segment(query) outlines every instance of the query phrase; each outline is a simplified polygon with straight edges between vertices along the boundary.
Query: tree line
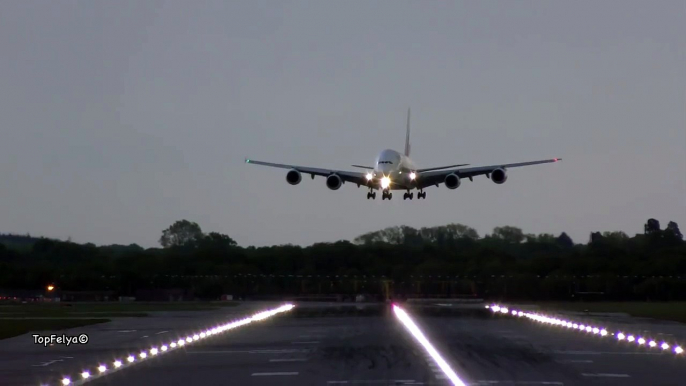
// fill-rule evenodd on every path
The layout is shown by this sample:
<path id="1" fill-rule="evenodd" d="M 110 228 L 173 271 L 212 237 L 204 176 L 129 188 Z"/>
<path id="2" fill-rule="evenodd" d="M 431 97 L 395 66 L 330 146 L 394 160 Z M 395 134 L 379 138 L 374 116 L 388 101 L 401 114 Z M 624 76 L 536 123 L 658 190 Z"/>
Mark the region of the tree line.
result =
<path id="1" fill-rule="evenodd" d="M 472 228 L 458 223 L 418 229 L 407 226 L 395 226 L 361 235 L 353 240 L 314 244 L 306 247 L 287 245 L 264 247 L 241 247 L 230 236 L 214 232 L 205 233 L 197 223 L 181 219 L 163 231 L 159 240 L 161 248 L 143 248 L 135 244 L 102 246 L 17 235 L 0 235 L 0 289 L 37 289 L 51 283 L 64 290 L 105 290 L 126 296 L 134 295 L 138 289 L 184 288 L 202 297 L 214 298 L 224 293 L 246 296 L 270 295 L 382 293 L 389 290 L 396 296 L 438 295 L 443 296 L 463 295 L 513 299 L 567 299 L 594 294 L 606 299 L 624 300 L 633 299 L 686 300 L 686 243 L 676 223 L 670 222 L 664 230 L 655 219 L 646 221 L 643 233 L 631 237 L 622 232 L 593 232 L 585 243 L 576 243 L 566 234 L 527 234 L 517 227 L 503 226 L 482 237 Z"/>

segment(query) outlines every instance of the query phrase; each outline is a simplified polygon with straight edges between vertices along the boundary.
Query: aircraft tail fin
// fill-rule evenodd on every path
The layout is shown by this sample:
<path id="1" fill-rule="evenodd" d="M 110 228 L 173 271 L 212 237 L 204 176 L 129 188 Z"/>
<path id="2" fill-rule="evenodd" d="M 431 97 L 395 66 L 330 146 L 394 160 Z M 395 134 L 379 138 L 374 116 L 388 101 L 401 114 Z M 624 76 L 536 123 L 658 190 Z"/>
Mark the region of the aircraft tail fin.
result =
<path id="1" fill-rule="evenodd" d="M 405 156 L 409 157 L 410 153 L 410 108 L 408 108 L 407 121 L 406 135 L 405 146 L 405 150 L 404 152 Z"/>

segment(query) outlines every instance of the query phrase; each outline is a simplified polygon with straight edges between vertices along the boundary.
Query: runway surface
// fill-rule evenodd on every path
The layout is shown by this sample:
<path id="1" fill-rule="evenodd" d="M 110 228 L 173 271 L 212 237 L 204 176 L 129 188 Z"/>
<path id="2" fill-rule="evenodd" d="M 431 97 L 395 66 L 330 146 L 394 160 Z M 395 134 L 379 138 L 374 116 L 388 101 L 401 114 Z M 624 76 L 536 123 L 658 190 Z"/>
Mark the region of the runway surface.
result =
<path id="1" fill-rule="evenodd" d="M 89 382 L 88 385 L 283 385 L 445 385 L 449 384 L 442 372 L 397 320 L 387 305 L 353 306 L 344 307 L 333 304 L 301 304 L 289 313 L 233 330 Z M 468 385 L 682 385 L 686 379 L 686 358 L 667 353 L 652 352 L 611 340 L 504 316 L 494 316 L 478 309 L 448 310 L 422 306 L 406 306 L 407 311 L 446 360 Z M 63 374 L 75 375 L 99 360 L 113 360 L 115 354 L 138 351 L 155 342 L 165 342 L 195 329 L 277 305 L 273 303 L 246 303 L 239 307 L 206 312 L 180 312 L 146 318 L 130 318 L 106 324 L 75 329 L 78 333 L 88 332 L 92 341 L 86 346 L 44 348 L 33 344 L 29 335 L 0 342 L 0 385 L 39 385 L 41 381 L 56 386 Z M 35 366 L 59 359 L 63 359 L 44 366 Z M 642 326 L 646 329 L 658 328 L 653 326 Z"/>

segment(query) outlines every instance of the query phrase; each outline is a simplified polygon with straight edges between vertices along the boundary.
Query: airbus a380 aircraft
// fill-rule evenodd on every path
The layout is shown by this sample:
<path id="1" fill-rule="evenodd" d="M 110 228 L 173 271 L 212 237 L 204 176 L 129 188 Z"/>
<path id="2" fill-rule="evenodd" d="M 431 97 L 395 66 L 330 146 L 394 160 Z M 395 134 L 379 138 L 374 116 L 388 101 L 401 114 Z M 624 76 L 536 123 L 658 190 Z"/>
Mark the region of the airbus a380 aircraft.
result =
<path id="1" fill-rule="evenodd" d="M 417 199 L 427 198 L 423 189 L 434 185 L 438 187 L 443 182 L 448 189 L 457 189 L 461 184 L 462 179 L 467 178 L 472 181 L 474 176 L 485 175 L 497 184 L 503 184 L 507 179 L 507 169 L 517 167 L 555 162 L 560 158 L 517 163 L 465 168 L 468 164 L 463 164 L 426 168 L 417 168 L 410 158 L 410 110 L 408 109 L 406 138 L 404 155 L 392 149 L 383 150 L 376 159 L 374 166 L 351 165 L 368 171 L 364 172 L 353 172 L 273 163 L 253 160 L 246 158 L 246 163 L 289 169 L 286 175 L 286 181 L 293 186 L 300 183 L 302 179 L 302 173 L 310 174 L 312 179 L 316 176 L 325 176 L 327 187 L 332 190 L 337 190 L 346 182 L 354 183 L 359 187 L 363 185 L 369 188 L 366 199 L 376 199 L 376 190 L 382 190 L 382 200 L 393 198 L 391 190 L 405 190 L 404 199 L 413 199 L 414 195 L 413 190 L 418 189 Z"/>

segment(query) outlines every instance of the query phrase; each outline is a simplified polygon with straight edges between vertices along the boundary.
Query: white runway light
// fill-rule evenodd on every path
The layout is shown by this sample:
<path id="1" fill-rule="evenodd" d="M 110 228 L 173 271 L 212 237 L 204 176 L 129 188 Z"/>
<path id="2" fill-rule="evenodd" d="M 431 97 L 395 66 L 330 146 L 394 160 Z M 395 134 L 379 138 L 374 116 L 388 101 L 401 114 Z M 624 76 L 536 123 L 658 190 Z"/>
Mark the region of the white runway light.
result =
<path id="1" fill-rule="evenodd" d="M 490 309 L 494 315 L 512 315 L 516 317 L 524 317 L 536 322 L 568 328 L 587 333 L 591 332 L 594 336 L 604 337 L 608 336 L 616 339 L 617 342 L 627 342 L 646 349 L 653 348 L 658 348 L 665 352 L 671 352 L 677 355 L 682 354 L 684 351 L 681 346 L 675 344 L 671 345 L 666 342 L 658 342 L 635 335 L 626 334 L 622 332 L 610 333 L 605 328 L 575 323 L 575 322 L 562 319 L 556 318 L 533 312 L 525 312 L 501 305 L 495 304 L 491 304 L 485 308 Z"/>
<path id="2" fill-rule="evenodd" d="M 393 310 L 397 318 L 402 322 L 405 327 L 424 348 L 432 358 L 436 362 L 443 372 L 454 385 L 465 386 L 465 384 L 457 375 L 431 344 L 405 311 L 394 303 Z"/>
<path id="3" fill-rule="evenodd" d="M 185 345 L 189 345 L 203 339 L 208 338 L 213 335 L 255 322 L 263 320 L 278 314 L 292 310 L 295 306 L 292 304 L 286 304 L 277 308 L 260 312 L 252 316 L 218 326 L 203 330 L 198 334 L 194 333 L 184 338 L 178 337 L 173 341 L 166 344 L 162 344 L 159 349 L 155 346 L 144 349 L 137 354 L 133 353 L 128 355 L 124 364 L 121 360 L 116 360 L 112 361 L 114 369 L 109 371 L 106 365 L 101 362 L 94 367 L 97 372 L 91 368 L 92 371 L 84 370 L 78 374 L 80 379 L 74 381 L 76 385 L 80 385 L 138 363 L 147 361 L 146 358 L 152 358 L 157 356 L 161 356 Z M 63 386 L 71 385 L 72 381 L 70 377 L 63 377 L 60 382 Z"/>

